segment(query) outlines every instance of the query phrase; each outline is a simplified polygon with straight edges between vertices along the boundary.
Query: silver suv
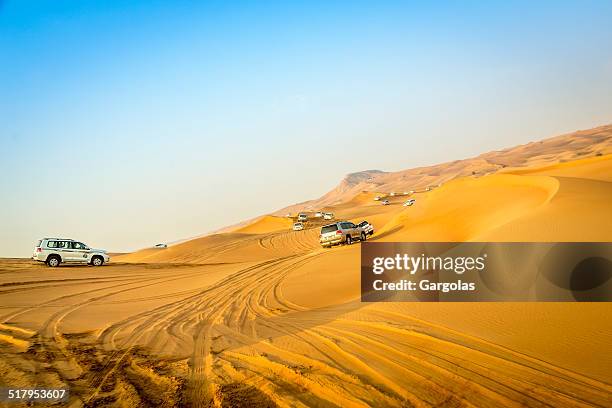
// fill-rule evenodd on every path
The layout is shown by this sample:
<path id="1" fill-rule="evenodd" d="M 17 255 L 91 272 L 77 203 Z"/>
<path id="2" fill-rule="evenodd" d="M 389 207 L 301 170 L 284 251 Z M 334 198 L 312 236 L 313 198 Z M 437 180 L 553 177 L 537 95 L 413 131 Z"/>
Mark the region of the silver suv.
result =
<path id="1" fill-rule="evenodd" d="M 320 237 L 320 244 L 324 247 L 331 247 L 332 245 L 345 243 L 349 245 L 356 239 L 363 241 L 366 241 L 366 234 L 362 228 L 349 221 L 340 221 L 335 223 L 326 225 L 322 227 Z"/>
<path id="2" fill-rule="evenodd" d="M 366 235 L 373 235 L 374 231 L 373 225 L 372 225 L 368 222 L 365 220 L 358 224 L 358 226 L 362 228 Z"/>
<path id="3" fill-rule="evenodd" d="M 104 250 L 94 249 L 89 248 L 86 244 L 71 239 L 61 238 L 42 238 L 37 244 L 32 259 L 37 261 L 46 263 L 49 267 L 56 267 L 63 263 L 77 263 L 90 264 L 96 266 L 100 266 L 110 261 L 110 258 Z"/>

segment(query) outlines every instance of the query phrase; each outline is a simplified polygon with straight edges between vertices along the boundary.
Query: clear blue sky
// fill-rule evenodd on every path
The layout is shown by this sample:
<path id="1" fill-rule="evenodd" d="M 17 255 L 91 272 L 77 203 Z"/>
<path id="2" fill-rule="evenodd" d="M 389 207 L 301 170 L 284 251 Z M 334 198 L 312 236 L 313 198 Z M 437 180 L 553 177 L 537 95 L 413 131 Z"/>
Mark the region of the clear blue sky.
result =
<path id="1" fill-rule="evenodd" d="M 127 250 L 200 234 L 325 193 L 348 172 L 370 169 L 395 170 L 452 160 L 565 132 L 612 122 L 612 1 L 491 2 L 253 2 L 0 0 L 0 256 L 29 256 L 37 238 L 52 235 L 69 236 L 109 250 Z"/>

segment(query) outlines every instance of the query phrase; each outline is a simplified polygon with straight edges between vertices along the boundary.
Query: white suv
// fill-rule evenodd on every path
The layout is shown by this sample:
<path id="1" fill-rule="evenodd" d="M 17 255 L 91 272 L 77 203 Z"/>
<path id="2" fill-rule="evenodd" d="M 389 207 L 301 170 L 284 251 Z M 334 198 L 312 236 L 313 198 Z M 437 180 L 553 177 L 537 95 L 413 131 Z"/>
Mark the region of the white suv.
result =
<path id="1" fill-rule="evenodd" d="M 37 243 L 32 259 L 37 261 L 44 262 L 51 267 L 56 267 L 63 263 L 79 263 L 90 264 L 96 266 L 100 266 L 110 261 L 110 258 L 104 250 L 92 249 L 83 243 L 71 239 L 59 238 L 44 238 Z"/>

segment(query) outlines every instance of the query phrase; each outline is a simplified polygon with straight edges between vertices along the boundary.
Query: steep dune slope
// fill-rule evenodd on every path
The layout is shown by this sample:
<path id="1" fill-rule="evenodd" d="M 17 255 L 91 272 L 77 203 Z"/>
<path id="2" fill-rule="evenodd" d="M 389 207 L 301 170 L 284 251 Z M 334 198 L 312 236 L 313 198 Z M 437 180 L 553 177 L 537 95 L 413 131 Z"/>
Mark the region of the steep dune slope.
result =
<path id="1" fill-rule="evenodd" d="M 606 241 L 612 229 L 612 183 L 607 181 L 612 173 L 612 155 L 608 155 L 530 169 L 512 170 L 480 178 L 464 178 L 455 180 L 422 196 L 414 207 L 403 209 L 385 225 L 378 236 L 381 241 L 519 241 L 527 239 L 533 241 Z"/>
<path id="2" fill-rule="evenodd" d="M 559 184 L 558 191 L 546 205 L 524 214 L 511 222 L 482 234 L 479 239 L 492 241 L 509 240 L 519 240 L 525 236 L 529 236 L 532 241 L 548 241 L 553 237 L 557 241 L 609 241 L 612 228 L 612 155 L 608 155 L 548 166 L 515 172 L 523 177 L 544 176 L 554 180 Z"/>
<path id="3" fill-rule="evenodd" d="M 448 183 L 418 199 L 415 206 L 405 208 L 381 230 L 379 236 L 381 240 L 390 241 L 468 241 L 484 231 L 488 231 L 504 224 L 547 203 L 557 193 L 558 183 L 548 177 L 505 175 L 500 174 L 476 179 L 470 178 L 459 179 Z"/>

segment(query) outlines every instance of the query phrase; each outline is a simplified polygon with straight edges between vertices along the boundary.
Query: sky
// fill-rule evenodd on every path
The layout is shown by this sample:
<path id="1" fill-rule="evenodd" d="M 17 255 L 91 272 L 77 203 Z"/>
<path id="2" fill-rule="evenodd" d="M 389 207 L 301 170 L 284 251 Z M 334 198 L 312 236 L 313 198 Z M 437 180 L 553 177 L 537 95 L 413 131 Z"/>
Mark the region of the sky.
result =
<path id="1" fill-rule="evenodd" d="M 0 257 L 30 256 L 37 240 L 46 236 L 70 237 L 110 251 L 126 251 L 199 235 L 308 199 L 317 198 L 335 186 L 348 173 L 369 169 L 392 171 L 474 156 L 485 152 L 612 122 L 612 1 L 395 2 L 327 1 L 289 2 L 172 1 L 0 0 Z"/>

